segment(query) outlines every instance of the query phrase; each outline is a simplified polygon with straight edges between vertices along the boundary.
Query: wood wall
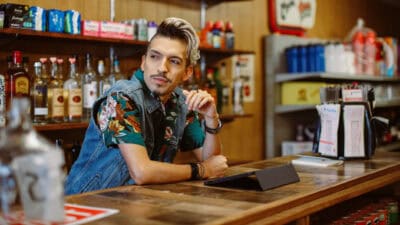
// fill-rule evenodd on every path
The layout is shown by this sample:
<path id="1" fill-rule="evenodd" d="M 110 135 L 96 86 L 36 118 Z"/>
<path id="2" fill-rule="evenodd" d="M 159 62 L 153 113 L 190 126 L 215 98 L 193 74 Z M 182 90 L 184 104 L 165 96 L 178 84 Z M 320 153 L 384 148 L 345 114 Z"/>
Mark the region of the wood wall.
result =
<path id="1" fill-rule="evenodd" d="M 207 9 L 207 20 L 229 20 L 233 22 L 236 35 L 236 49 L 251 50 L 255 52 L 255 102 L 245 104 L 245 111 L 254 115 L 248 118 L 240 118 L 226 124 L 221 134 L 225 153 L 232 162 L 264 159 L 264 140 L 264 116 L 265 112 L 263 96 L 264 90 L 263 48 L 262 37 L 269 34 L 267 0 L 250 0 L 221 3 Z M 400 9 L 384 4 L 379 0 L 317 0 L 317 11 L 315 27 L 307 32 L 306 36 L 328 39 L 342 40 L 355 24 L 358 17 L 364 18 L 367 25 L 376 30 L 379 36 L 393 35 L 397 37 L 400 33 L 400 26 L 396 26 L 395 21 Z M 175 16 L 184 18 L 191 22 L 196 28 L 200 28 L 200 8 L 199 1 L 179 0 L 116 0 L 116 21 L 137 18 L 145 18 L 159 22 L 164 18 L 170 16 Z M 109 0 L 27 0 L 0 0 L 0 3 L 17 3 L 40 6 L 48 9 L 52 8 L 63 9 L 74 9 L 81 12 L 83 19 L 96 20 L 110 20 L 110 4 Z"/>

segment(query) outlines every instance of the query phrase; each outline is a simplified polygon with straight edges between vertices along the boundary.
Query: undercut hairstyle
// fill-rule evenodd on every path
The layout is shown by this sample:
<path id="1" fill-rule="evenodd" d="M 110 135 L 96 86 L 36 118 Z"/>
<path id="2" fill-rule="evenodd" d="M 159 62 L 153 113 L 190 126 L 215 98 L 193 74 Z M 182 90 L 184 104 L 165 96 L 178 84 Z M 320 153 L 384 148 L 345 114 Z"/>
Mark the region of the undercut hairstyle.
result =
<path id="1" fill-rule="evenodd" d="M 184 41 L 187 45 L 186 51 L 188 59 L 190 65 L 196 65 L 196 64 L 200 57 L 199 46 L 199 39 L 194 28 L 190 23 L 183 19 L 174 17 L 169 17 L 162 21 L 162 23 L 158 26 L 156 34 L 151 38 L 150 42 L 157 36 L 167 37 L 172 39 L 176 39 Z"/>

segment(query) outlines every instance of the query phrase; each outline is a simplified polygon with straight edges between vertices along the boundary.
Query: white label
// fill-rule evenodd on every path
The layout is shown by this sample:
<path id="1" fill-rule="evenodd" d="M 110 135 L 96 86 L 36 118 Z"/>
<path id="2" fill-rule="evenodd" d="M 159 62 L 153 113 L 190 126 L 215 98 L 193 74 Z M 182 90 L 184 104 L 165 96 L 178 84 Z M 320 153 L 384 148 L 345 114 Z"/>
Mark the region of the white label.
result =
<path id="1" fill-rule="evenodd" d="M 84 108 L 88 108 L 88 109 L 92 108 L 92 107 L 94 103 L 97 98 L 97 83 L 96 81 L 92 81 L 92 82 L 88 84 L 84 84 L 84 100 L 83 102 Z"/>
<path id="2" fill-rule="evenodd" d="M 48 113 L 48 108 L 34 108 L 34 115 L 47 115 Z"/>
<path id="3" fill-rule="evenodd" d="M 69 90 L 68 101 L 68 116 L 82 116 L 82 90 L 80 89 L 71 89 Z"/>
<path id="4" fill-rule="evenodd" d="M 61 88 L 53 88 L 52 90 L 53 96 L 51 100 L 52 102 L 52 117 L 63 117 L 64 115 L 64 102 L 63 89 Z"/>

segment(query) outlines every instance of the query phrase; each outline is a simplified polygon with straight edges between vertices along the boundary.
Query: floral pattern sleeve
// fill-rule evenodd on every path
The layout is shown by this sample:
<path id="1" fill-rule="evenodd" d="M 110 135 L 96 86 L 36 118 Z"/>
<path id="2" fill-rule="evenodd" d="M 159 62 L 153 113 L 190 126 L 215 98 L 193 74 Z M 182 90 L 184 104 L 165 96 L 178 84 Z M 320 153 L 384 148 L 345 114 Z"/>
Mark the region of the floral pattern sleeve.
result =
<path id="1" fill-rule="evenodd" d="M 140 122 L 140 113 L 133 102 L 127 97 L 121 93 L 114 93 L 109 96 L 102 103 L 97 114 L 97 119 L 99 127 L 102 133 L 103 139 L 107 147 L 114 146 L 124 143 L 137 144 L 145 146 L 144 141 L 141 130 Z"/>

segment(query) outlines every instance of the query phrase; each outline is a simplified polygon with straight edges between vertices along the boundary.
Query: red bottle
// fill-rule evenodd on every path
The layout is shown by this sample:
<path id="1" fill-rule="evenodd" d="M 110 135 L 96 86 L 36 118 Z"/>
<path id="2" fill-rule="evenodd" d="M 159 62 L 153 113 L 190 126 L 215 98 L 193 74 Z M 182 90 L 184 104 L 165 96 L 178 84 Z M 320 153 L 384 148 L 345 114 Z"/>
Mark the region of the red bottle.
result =
<path id="1" fill-rule="evenodd" d="M 24 68 L 22 64 L 22 56 L 21 51 L 13 51 L 13 65 L 8 70 L 6 74 L 6 108 L 9 109 L 11 101 L 16 97 L 25 97 L 30 98 L 30 77 Z"/>

